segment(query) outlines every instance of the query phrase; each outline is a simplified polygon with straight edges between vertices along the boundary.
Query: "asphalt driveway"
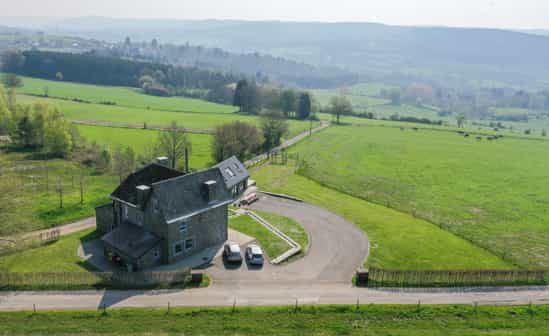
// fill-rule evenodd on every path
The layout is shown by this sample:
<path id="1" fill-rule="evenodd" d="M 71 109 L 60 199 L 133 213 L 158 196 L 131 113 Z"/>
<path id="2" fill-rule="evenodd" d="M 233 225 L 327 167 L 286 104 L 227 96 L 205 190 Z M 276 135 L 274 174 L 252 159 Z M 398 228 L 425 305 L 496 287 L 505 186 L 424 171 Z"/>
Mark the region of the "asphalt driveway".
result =
<path id="1" fill-rule="evenodd" d="M 291 218 L 303 226 L 309 235 L 309 250 L 305 256 L 293 262 L 275 266 L 267 263 L 261 268 L 254 267 L 244 263 L 240 266 L 233 266 L 224 264 L 222 258 L 216 258 L 212 266 L 206 270 L 213 279 L 214 286 L 237 286 L 241 284 L 253 282 L 270 283 L 277 283 L 286 285 L 313 282 L 349 283 L 356 269 L 361 266 L 368 255 L 368 240 L 365 234 L 353 224 L 325 209 L 301 202 L 261 194 L 260 200 L 251 206 L 251 210 L 258 210 L 272 213 Z"/>

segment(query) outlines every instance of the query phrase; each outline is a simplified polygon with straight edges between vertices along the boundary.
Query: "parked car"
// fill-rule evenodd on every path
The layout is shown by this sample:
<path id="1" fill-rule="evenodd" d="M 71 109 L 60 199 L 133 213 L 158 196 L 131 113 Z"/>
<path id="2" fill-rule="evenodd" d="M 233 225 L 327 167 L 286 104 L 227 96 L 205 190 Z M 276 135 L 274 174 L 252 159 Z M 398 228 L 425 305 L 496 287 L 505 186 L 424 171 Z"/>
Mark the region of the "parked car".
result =
<path id="1" fill-rule="evenodd" d="M 258 265 L 263 265 L 264 261 L 264 257 L 262 249 L 257 245 L 254 244 L 250 245 L 246 248 L 246 258 L 249 264 Z"/>
<path id="2" fill-rule="evenodd" d="M 231 262 L 242 262 L 242 258 L 240 246 L 238 244 L 234 243 L 228 243 L 224 245 L 224 250 L 223 255 L 226 261 Z"/>
<path id="3" fill-rule="evenodd" d="M 258 195 L 254 192 L 247 194 L 244 196 L 240 202 L 240 205 L 249 205 L 259 200 L 259 199 Z"/>

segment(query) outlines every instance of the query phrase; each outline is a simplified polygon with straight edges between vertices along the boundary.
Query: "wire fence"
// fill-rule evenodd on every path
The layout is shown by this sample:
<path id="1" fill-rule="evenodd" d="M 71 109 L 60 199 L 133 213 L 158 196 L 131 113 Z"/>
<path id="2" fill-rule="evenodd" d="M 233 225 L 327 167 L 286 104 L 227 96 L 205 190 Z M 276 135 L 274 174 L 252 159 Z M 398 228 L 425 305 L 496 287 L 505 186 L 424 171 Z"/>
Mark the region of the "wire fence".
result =
<path id="1" fill-rule="evenodd" d="M 445 271 L 437 270 L 433 271 L 419 270 L 388 270 L 376 268 L 370 268 L 367 277 L 367 283 L 369 287 L 449 287 L 472 286 L 486 286 L 541 285 L 546 284 L 546 271 L 542 270 L 453 270 Z M 356 278 L 361 278 L 363 282 L 365 277 L 360 275 Z"/>
<path id="2" fill-rule="evenodd" d="M 128 289 L 173 287 L 176 285 L 183 285 L 191 281 L 196 282 L 196 277 L 191 276 L 191 270 L 188 268 L 180 271 L 166 272 L 137 272 L 133 273 L 121 272 L 10 272 L 0 272 L 0 289 L 4 290 L 45 289 L 68 289 L 91 288 L 109 288 Z"/>

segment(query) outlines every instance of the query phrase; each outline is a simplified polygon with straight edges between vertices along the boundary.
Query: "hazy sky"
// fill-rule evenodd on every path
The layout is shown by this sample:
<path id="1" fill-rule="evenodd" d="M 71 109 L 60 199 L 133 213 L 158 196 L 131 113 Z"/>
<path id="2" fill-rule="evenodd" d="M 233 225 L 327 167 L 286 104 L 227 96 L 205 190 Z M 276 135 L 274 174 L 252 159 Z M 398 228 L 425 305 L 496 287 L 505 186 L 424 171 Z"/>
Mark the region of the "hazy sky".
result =
<path id="1" fill-rule="evenodd" d="M 289 20 L 304 21 L 365 21 L 407 25 L 433 25 L 511 28 L 549 28 L 549 0 L 329 0 L 174 0 L 0 0 L 0 16 L 99 16 L 135 18 L 207 19 Z"/>

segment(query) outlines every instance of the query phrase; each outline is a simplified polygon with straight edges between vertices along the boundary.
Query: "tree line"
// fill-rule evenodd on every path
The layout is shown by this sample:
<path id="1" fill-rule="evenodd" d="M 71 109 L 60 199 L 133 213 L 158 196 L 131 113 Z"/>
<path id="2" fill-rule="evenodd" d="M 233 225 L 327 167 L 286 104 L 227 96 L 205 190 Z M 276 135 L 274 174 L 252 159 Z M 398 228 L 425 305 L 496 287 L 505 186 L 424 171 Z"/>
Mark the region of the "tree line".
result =
<path id="1" fill-rule="evenodd" d="M 52 80 L 60 80 L 101 85 L 139 87 L 144 87 L 149 94 L 162 95 L 183 95 L 190 90 L 203 90 L 218 89 L 236 81 L 238 78 L 232 75 L 191 67 L 175 66 L 157 63 L 141 62 L 111 57 L 100 56 L 90 52 L 79 54 L 31 50 L 27 51 L 20 51 L 12 50 L 4 53 L 1 58 L 2 68 L 4 72 Z"/>

